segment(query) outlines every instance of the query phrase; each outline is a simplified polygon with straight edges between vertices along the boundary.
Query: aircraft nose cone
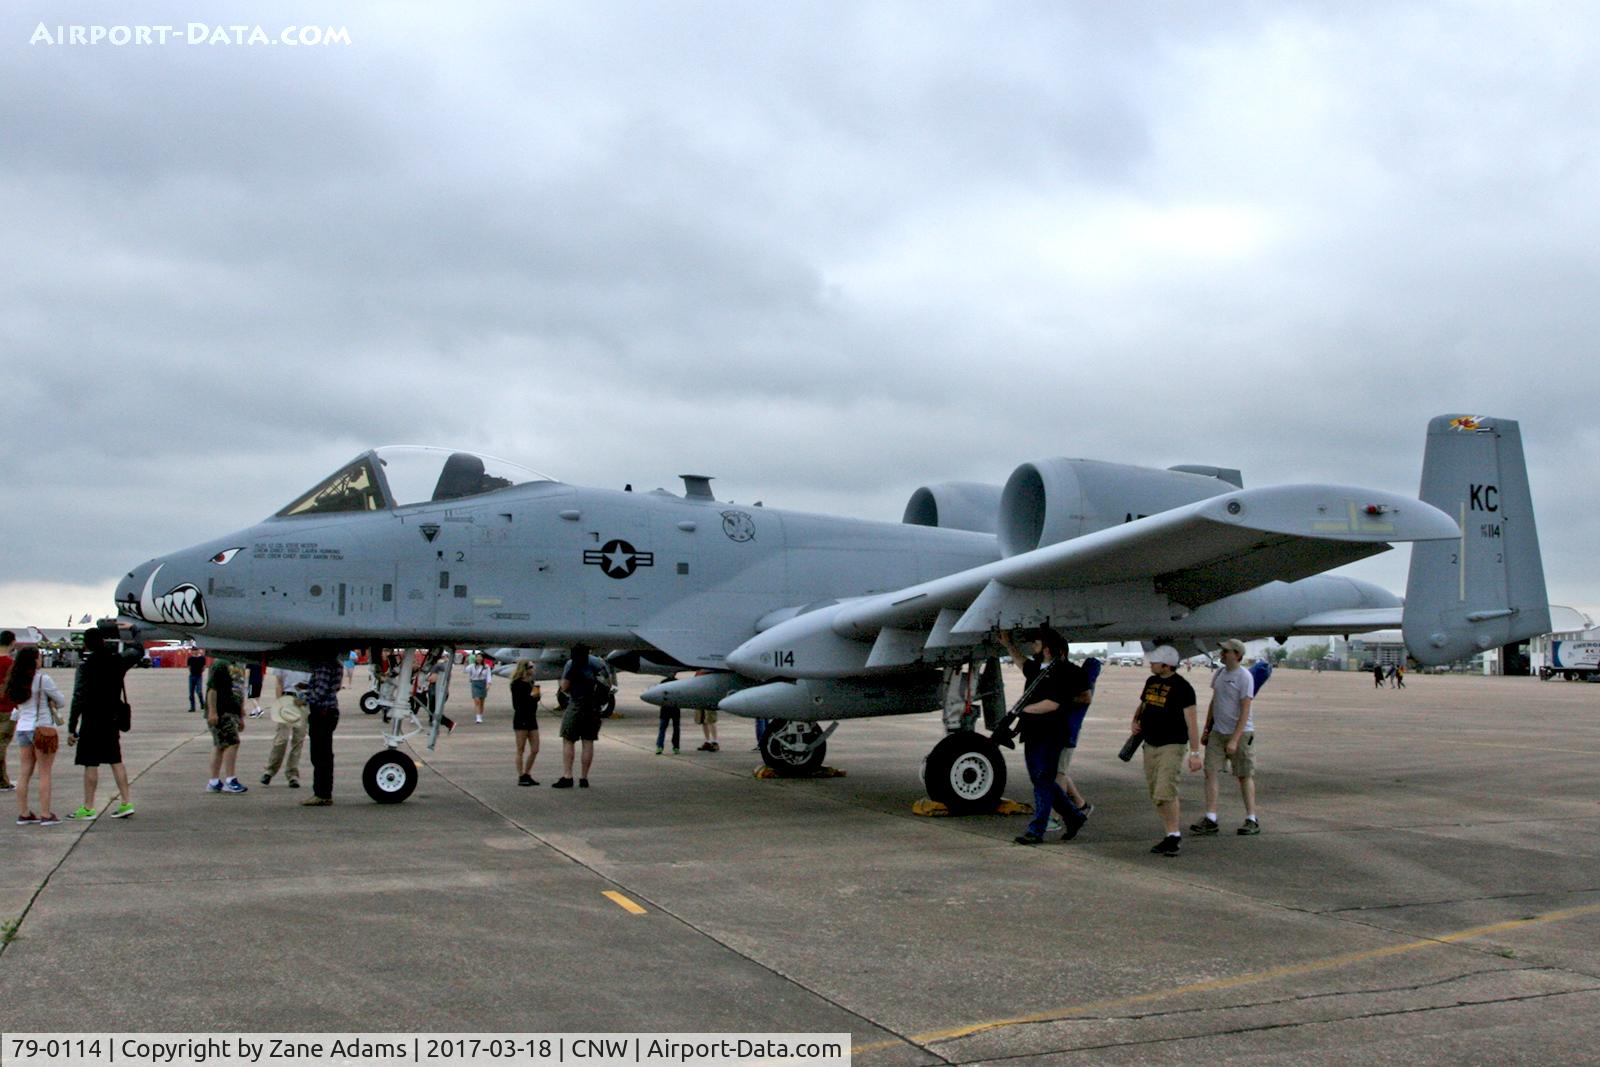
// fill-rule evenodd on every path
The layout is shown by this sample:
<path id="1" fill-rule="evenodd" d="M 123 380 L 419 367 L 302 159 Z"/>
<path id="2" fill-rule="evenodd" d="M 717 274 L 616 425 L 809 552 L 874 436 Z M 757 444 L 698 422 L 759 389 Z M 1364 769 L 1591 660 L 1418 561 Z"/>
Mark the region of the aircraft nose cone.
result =
<path id="1" fill-rule="evenodd" d="M 119 615 L 134 618 L 142 618 L 139 609 L 140 593 L 146 580 L 156 566 L 156 561 L 150 561 L 135 568 L 122 578 L 117 584 L 114 595 L 115 604 Z"/>

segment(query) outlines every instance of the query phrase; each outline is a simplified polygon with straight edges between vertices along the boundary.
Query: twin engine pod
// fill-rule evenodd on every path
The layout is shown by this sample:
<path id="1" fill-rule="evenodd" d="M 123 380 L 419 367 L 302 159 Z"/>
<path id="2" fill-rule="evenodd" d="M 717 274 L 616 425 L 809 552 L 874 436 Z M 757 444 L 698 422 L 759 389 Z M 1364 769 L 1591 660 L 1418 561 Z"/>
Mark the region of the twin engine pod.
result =
<path id="1" fill-rule="evenodd" d="M 1054 458 L 1019 465 L 1003 487 L 969 482 L 946 482 L 916 489 L 903 514 L 903 523 L 994 534 L 1003 557 L 1013 556 L 1242 488 L 1242 477 L 1237 469 L 1192 465 L 1160 469 L 1080 459 Z"/>

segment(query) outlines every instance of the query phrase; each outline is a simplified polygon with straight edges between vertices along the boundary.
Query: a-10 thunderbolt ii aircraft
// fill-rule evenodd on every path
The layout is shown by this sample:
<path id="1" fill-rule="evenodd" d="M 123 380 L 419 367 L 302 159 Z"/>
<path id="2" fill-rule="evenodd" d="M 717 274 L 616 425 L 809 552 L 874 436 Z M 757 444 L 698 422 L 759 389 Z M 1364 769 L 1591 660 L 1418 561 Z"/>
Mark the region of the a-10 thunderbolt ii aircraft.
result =
<path id="1" fill-rule="evenodd" d="M 441 449 L 381 448 L 362 454 L 260 524 L 139 565 L 120 582 L 116 596 L 122 621 L 149 635 L 194 638 L 210 650 L 289 660 L 365 645 L 564 648 L 579 642 L 684 674 L 646 690 L 646 701 L 772 719 L 764 758 L 791 774 L 814 768 L 841 719 L 943 710 L 947 734 L 923 762 L 928 794 L 960 810 L 983 810 L 998 801 L 1007 774 L 1002 750 L 989 735 L 1000 712 L 997 630 L 1053 626 L 1070 640 L 1172 642 L 1200 651 L 1228 636 L 1352 633 L 1401 626 L 1411 655 L 1425 665 L 1448 662 L 1548 630 L 1548 609 L 1518 424 L 1484 416 L 1439 416 L 1428 426 L 1420 498 L 1325 483 L 1245 488 L 1237 470 L 1194 466 L 1154 469 L 1065 457 L 1021 464 L 1003 485 L 944 483 L 916 489 L 899 524 L 719 503 L 704 477 L 684 476 L 684 494 L 579 488 L 490 457 Z M 1413 542 L 1406 601 L 1365 582 L 1321 572 Z M 364 778 L 378 801 L 403 800 L 418 780 L 395 723 Z"/>

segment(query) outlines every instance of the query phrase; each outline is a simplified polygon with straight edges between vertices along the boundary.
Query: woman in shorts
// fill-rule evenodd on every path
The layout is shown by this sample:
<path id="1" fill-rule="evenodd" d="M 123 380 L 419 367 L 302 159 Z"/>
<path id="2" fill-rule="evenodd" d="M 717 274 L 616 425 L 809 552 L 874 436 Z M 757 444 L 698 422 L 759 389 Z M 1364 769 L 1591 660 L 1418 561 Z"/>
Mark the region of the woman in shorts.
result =
<path id="1" fill-rule="evenodd" d="M 468 677 L 475 714 L 475 722 L 480 724 L 484 722 L 484 710 L 492 671 L 482 653 L 472 655 L 468 671 Z"/>
<path id="2" fill-rule="evenodd" d="M 49 826 L 58 824 L 60 820 L 52 811 L 52 767 L 59 744 L 59 734 L 56 728 L 55 709 L 64 706 L 65 701 L 52 679 L 38 670 L 39 653 L 36 647 L 26 647 L 17 652 L 6 683 L 6 697 L 15 705 L 10 714 L 16 725 L 15 742 L 19 749 L 20 775 L 16 783 L 18 806 L 17 824 L 23 826 Z M 33 812 L 28 801 L 30 782 L 36 768 L 39 774 L 40 815 Z"/>
<path id="3" fill-rule="evenodd" d="M 519 661 L 511 677 L 509 686 L 513 708 L 513 725 L 516 742 L 516 762 L 519 786 L 535 786 L 539 784 L 530 774 L 540 748 L 540 737 L 536 714 L 540 696 L 539 687 L 534 684 L 534 663 L 530 660 L 524 659 Z"/>

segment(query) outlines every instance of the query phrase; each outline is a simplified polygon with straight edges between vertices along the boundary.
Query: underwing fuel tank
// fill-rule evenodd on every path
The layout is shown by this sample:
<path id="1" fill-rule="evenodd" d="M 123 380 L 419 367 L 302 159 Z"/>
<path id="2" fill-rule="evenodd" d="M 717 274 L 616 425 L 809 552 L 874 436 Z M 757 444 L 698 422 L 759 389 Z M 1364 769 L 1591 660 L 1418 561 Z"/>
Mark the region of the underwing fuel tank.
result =
<path id="1" fill-rule="evenodd" d="M 717 710 L 752 718 L 772 718 L 793 721 L 822 721 L 925 712 L 939 707 L 939 673 L 919 673 L 909 678 L 893 677 L 878 679 L 807 679 L 771 682 L 744 689 L 723 698 Z"/>

